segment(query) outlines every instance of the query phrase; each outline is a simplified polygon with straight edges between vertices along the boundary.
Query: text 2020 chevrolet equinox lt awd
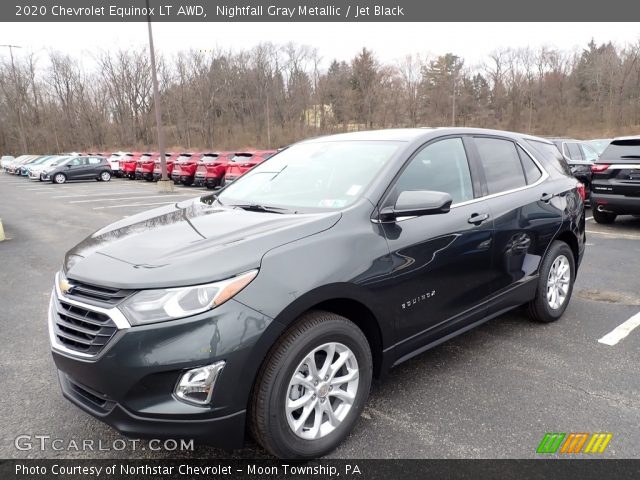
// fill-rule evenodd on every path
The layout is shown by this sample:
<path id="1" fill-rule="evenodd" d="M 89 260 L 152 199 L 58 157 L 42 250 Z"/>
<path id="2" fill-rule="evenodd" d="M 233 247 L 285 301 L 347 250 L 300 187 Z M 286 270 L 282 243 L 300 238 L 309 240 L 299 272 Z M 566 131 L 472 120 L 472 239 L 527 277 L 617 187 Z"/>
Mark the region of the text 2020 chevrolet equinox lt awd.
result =
<path id="1" fill-rule="evenodd" d="M 143 437 L 186 437 L 229 448 L 242 446 L 246 425 L 257 441 L 275 456 L 295 458 L 319 457 L 336 447 L 355 425 L 367 400 L 372 379 L 409 358 L 513 308 L 526 304 L 533 319 L 543 322 L 556 321 L 566 310 L 585 245 L 584 189 L 571 175 L 553 143 L 543 139 L 500 131 L 450 128 L 442 129 L 405 129 L 350 133 L 304 141 L 283 150 L 217 193 L 128 217 L 94 233 L 66 254 L 63 270 L 58 273 L 49 311 L 50 339 L 63 393 L 71 402 L 125 434 Z"/>

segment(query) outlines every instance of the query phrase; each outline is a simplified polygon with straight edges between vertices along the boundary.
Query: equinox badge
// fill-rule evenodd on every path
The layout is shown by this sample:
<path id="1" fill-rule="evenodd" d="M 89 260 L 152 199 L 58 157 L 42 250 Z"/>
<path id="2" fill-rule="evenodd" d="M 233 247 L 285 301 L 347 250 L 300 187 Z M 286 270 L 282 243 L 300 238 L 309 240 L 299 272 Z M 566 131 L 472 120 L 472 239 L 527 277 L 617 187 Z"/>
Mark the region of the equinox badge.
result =
<path id="1" fill-rule="evenodd" d="M 402 304 L 402 309 L 405 309 L 410 307 L 416 304 L 433 297 L 436 293 L 436 290 L 432 290 L 431 292 L 428 292 L 421 295 L 417 297 L 403 303 Z"/>

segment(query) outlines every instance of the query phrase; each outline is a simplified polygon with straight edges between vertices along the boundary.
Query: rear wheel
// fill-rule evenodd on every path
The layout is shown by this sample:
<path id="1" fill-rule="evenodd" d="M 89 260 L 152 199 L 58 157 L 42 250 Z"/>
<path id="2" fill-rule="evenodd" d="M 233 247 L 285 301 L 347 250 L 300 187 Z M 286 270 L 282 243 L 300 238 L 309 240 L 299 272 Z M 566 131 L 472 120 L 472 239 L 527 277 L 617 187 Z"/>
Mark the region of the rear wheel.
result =
<path id="1" fill-rule="evenodd" d="M 601 212 L 596 209 L 594 210 L 593 211 L 593 217 L 596 221 L 597 223 L 604 224 L 610 224 L 614 222 L 617 216 L 616 214 L 605 212 Z"/>
<path id="2" fill-rule="evenodd" d="M 107 171 L 104 171 L 100 173 L 99 180 L 102 181 L 107 182 L 111 180 L 111 173 Z"/>
<path id="3" fill-rule="evenodd" d="M 306 314 L 278 340 L 267 357 L 258 376 L 251 401 L 250 418 L 253 437 L 267 450 L 277 457 L 302 459 L 315 458 L 327 454 L 339 445 L 349 433 L 359 418 L 369 394 L 372 375 L 372 356 L 367 339 L 357 326 L 345 318 L 332 313 L 317 311 Z"/>
<path id="4" fill-rule="evenodd" d="M 61 184 L 65 183 L 67 179 L 66 177 L 67 176 L 62 173 L 58 173 L 54 175 L 53 180 L 52 178 L 53 183 L 60 184 Z"/>
<path id="5" fill-rule="evenodd" d="M 548 323 L 558 320 L 567 308 L 572 293 L 575 276 L 575 262 L 573 251 L 565 242 L 555 241 L 550 247 L 540 267 L 536 296 L 528 305 L 528 312 L 532 319 L 539 322 Z"/>

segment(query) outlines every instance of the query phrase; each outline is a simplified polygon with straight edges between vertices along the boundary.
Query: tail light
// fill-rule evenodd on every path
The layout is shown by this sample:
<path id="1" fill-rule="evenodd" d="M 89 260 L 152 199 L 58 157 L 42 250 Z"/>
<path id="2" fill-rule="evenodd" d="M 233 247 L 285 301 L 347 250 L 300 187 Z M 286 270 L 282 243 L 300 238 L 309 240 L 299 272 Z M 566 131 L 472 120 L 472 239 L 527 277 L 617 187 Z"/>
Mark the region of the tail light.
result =
<path id="1" fill-rule="evenodd" d="M 583 202 L 586 200 L 586 189 L 584 184 L 580 182 L 579 181 L 576 185 L 577 190 Z"/>
<path id="2" fill-rule="evenodd" d="M 593 164 L 591 167 L 592 174 L 593 173 L 600 173 L 606 171 L 610 166 L 610 164 Z"/>

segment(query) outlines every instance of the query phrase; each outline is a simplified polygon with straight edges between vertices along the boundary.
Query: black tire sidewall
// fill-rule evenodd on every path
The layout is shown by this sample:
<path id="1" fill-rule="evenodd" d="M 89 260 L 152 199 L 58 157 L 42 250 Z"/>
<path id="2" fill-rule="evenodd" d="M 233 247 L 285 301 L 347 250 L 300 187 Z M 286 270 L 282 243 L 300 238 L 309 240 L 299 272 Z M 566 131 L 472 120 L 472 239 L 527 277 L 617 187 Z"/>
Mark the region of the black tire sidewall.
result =
<path id="1" fill-rule="evenodd" d="M 371 354 L 365 337 L 355 325 L 339 321 L 328 321 L 317 325 L 305 335 L 304 341 L 294 344 L 281 364 L 273 383 L 270 387 L 268 405 L 268 425 L 279 451 L 290 457 L 314 458 L 325 454 L 334 449 L 349 433 L 357 421 L 367 401 L 371 384 L 372 372 Z M 295 369 L 311 350 L 327 342 L 337 342 L 346 345 L 354 354 L 358 362 L 359 372 L 359 380 L 358 391 L 352 407 L 344 420 L 334 431 L 322 438 L 315 440 L 305 440 L 295 435 L 289 427 L 284 410 L 284 403 L 289 383 Z"/>
<path id="2" fill-rule="evenodd" d="M 575 278 L 576 269 L 575 268 L 575 259 L 571 249 L 565 242 L 554 242 L 550 248 L 543 261 L 540 271 L 538 290 L 536 301 L 543 311 L 549 322 L 555 320 L 562 316 L 571 300 Z M 563 304 L 557 309 L 552 309 L 547 300 L 547 285 L 550 269 L 554 262 L 560 255 L 565 256 L 568 260 L 570 267 L 570 280 L 568 293 Z"/>
<path id="3" fill-rule="evenodd" d="M 618 215 L 610 213 L 604 212 L 600 212 L 596 210 L 598 209 L 594 209 L 592 213 L 593 213 L 593 217 L 596 221 L 597 223 L 606 224 L 610 224 L 614 222 L 617 216 Z"/>

